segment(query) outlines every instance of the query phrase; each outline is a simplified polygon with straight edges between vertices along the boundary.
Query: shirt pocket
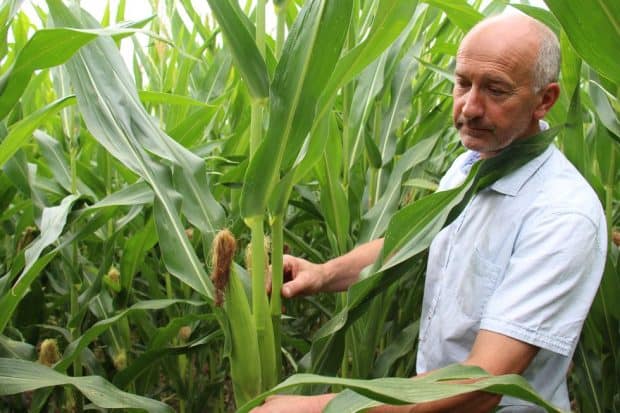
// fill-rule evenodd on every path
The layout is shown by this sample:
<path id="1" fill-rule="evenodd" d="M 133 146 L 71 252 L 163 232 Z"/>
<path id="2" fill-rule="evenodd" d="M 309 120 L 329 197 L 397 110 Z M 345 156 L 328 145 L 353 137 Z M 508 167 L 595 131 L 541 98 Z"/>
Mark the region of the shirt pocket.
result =
<path id="1" fill-rule="evenodd" d="M 497 282 L 502 268 L 481 255 L 477 247 L 473 252 L 469 261 L 465 266 L 459 281 L 455 286 L 456 301 L 463 314 L 473 319 L 480 319 L 488 301 L 496 287 Z"/>

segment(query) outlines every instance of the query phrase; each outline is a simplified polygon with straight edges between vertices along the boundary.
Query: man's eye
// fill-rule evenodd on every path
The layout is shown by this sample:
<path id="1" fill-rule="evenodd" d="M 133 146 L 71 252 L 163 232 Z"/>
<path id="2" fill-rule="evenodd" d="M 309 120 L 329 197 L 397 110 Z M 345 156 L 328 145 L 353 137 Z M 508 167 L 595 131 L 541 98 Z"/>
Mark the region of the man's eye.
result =
<path id="1" fill-rule="evenodd" d="M 506 94 L 507 92 L 503 89 L 491 87 L 488 89 L 490 93 L 496 96 L 502 96 Z"/>

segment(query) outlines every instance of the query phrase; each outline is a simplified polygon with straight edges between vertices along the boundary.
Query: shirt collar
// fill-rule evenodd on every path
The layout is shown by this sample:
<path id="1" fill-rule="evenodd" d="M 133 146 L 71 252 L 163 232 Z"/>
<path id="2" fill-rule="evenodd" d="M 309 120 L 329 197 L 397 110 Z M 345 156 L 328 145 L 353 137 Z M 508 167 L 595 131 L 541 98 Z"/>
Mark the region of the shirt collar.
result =
<path id="1" fill-rule="evenodd" d="M 548 158 L 552 154 L 550 148 L 517 170 L 501 178 L 488 187 L 495 191 L 506 195 L 513 196 L 517 195 L 520 189 L 533 174 Z M 463 163 L 459 167 L 464 176 L 468 174 L 473 164 L 480 159 L 480 153 L 471 150 L 466 153 Z M 539 120 L 539 126 L 541 131 L 549 129 L 549 124 L 543 120 Z"/>
<path id="2" fill-rule="evenodd" d="M 550 145 L 544 152 L 518 169 L 499 179 L 488 187 L 490 189 L 503 194 L 511 196 L 516 196 L 527 181 L 546 161 L 551 156 L 554 146 L 555 145 Z"/>

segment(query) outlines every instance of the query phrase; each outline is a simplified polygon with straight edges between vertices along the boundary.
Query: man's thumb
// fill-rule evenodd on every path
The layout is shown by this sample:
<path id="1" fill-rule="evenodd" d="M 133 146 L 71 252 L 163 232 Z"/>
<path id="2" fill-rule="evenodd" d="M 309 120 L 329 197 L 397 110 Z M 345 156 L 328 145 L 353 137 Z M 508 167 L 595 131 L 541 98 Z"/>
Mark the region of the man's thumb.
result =
<path id="1" fill-rule="evenodd" d="M 286 298 L 291 298 L 296 296 L 302 288 L 300 281 L 296 279 L 286 283 L 282 286 L 281 295 Z"/>

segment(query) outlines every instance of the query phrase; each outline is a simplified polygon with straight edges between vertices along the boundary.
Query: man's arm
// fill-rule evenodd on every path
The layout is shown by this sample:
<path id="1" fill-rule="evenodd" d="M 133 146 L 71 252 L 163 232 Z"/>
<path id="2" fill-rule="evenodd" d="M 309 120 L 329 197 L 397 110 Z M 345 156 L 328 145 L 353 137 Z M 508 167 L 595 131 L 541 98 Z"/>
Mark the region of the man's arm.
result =
<path id="1" fill-rule="evenodd" d="M 478 334 L 468 358 L 462 364 L 479 366 L 491 374 L 496 375 L 513 373 L 520 374 L 525 370 L 537 353 L 539 348 L 504 335 L 485 330 L 481 330 Z M 501 399 L 500 395 L 477 391 L 437 401 L 413 405 L 393 406 L 383 405 L 370 409 L 369 413 L 464 413 L 485 413 L 497 406 Z M 308 413 L 320 413 L 337 394 L 327 394 L 319 396 L 276 396 L 271 398 L 262 406 L 255 409 L 251 413 L 287 413 L 291 412 Z"/>
<path id="2" fill-rule="evenodd" d="M 478 366 L 493 375 L 499 375 L 513 373 L 522 374 L 538 352 L 539 348 L 504 335 L 480 329 L 468 358 L 462 364 Z M 440 413 L 457 412 L 480 413 L 487 412 L 497 406 L 501 399 L 500 395 L 478 391 L 433 402 L 414 405 L 400 406 L 379 406 L 369 411 L 373 413 Z"/>
<path id="3" fill-rule="evenodd" d="M 383 245 L 383 238 L 360 245 L 346 254 L 321 264 L 315 264 L 301 258 L 285 255 L 283 265 L 285 277 L 291 279 L 282 286 L 282 295 L 287 298 L 303 295 L 315 294 L 321 292 L 333 292 L 344 291 L 351 285 L 356 282 L 362 269 L 371 264 L 377 259 Z"/>

